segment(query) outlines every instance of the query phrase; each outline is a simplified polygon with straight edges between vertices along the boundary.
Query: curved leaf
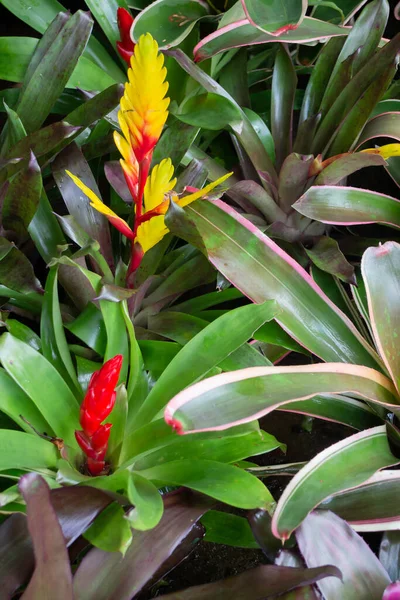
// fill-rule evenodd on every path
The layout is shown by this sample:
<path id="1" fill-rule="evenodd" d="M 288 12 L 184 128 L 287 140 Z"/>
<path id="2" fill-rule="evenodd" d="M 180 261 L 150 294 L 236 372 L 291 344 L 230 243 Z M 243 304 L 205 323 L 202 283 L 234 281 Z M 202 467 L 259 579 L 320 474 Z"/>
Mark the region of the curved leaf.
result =
<path id="1" fill-rule="evenodd" d="M 61 438 L 69 445 L 76 447 L 74 432 L 79 420 L 79 409 L 77 401 L 68 387 L 57 371 L 42 355 L 26 344 L 15 338 L 11 334 L 5 333 L 0 339 L 0 359 L 5 369 L 19 386 L 32 400 L 50 425 L 57 436 Z"/>
<path id="2" fill-rule="evenodd" d="M 208 14 L 206 5 L 194 0 L 156 0 L 139 13 L 139 15 L 135 18 L 131 32 L 132 39 L 137 42 L 141 35 L 150 32 L 153 37 L 158 43 L 161 49 L 167 49 L 179 45 L 189 34 L 197 23 L 197 21 Z"/>
<path id="3" fill-rule="evenodd" d="M 0 432 L 0 470 L 3 471 L 9 469 L 55 469 L 59 458 L 59 453 L 55 446 L 50 442 L 41 438 L 34 434 L 30 434 L 22 432 L 2 429 Z"/>
<path id="4" fill-rule="evenodd" d="M 398 463 L 398 459 L 390 451 L 385 426 L 379 426 L 353 435 L 333 445 L 321 452 L 296 474 L 285 489 L 278 503 L 272 519 L 272 530 L 275 536 L 283 540 L 288 539 L 290 535 L 300 524 L 311 510 L 327 497 L 357 486 L 365 482 L 379 470 Z"/>
<path id="5" fill-rule="evenodd" d="M 277 301 L 281 310 L 275 320 L 297 341 L 317 355 L 328 361 L 339 361 L 376 366 L 372 351 L 345 315 L 339 311 L 305 271 L 275 243 L 236 211 L 221 201 L 195 202 L 184 210 L 197 228 L 207 249 L 209 260 L 224 276 L 254 302 L 262 302 L 269 298 Z"/>
<path id="6" fill-rule="evenodd" d="M 194 55 L 197 62 L 211 57 L 221 52 L 234 48 L 274 42 L 299 43 L 306 43 L 336 36 L 340 36 L 347 35 L 348 30 L 310 17 L 305 17 L 300 25 L 297 29 L 283 33 L 282 35 L 272 35 L 265 33 L 254 27 L 251 24 L 247 19 L 241 19 L 223 26 L 213 33 L 202 39 L 200 43 L 194 48 Z"/>
<path id="7" fill-rule="evenodd" d="M 272 77 L 271 100 L 271 129 L 275 145 L 277 170 L 281 168 L 282 164 L 292 151 L 292 144 L 293 110 L 295 93 L 297 85 L 297 78 L 291 56 L 286 48 L 283 44 L 279 44 L 275 60 Z M 277 2 L 281 4 L 280 0 Z"/>
<path id="8" fill-rule="evenodd" d="M 262 31 L 277 36 L 291 30 L 297 29 L 305 15 L 308 4 L 306 0 L 275 0 L 272 2 L 269 0 L 242 0 L 242 5 L 250 23 Z"/>
<path id="9" fill-rule="evenodd" d="M 165 419 L 177 429 L 178 433 L 184 434 L 200 431 L 216 431 L 255 420 L 278 408 L 283 408 L 287 403 L 307 400 L 319 394 L 333 394 L 348 393 L 385 407 L 390 410 L 400 414 L 400 401 L 390 380 L 373 369 L 341 363 L 322 364 L 288 367 L 257 367 L 220 374 L 200 382 L 182 391 L 169 402 L 165 410 Z"/>
<path id="10" fill-rule="evenodd" d="M 376 248 L 372 247 L 367 249 L 362 258 L 362 274 L 366 290 L 370 320 L 376 344 L 395 385 L 398 390 L 400 389 L 400 361 L 397 338 L 400 334 L 400 245 L 394 242 L 386 242 L 385 244 Z"/>
<path id="11" fill-rule="evenodd" d="M 363 130 L 357 143 L 357 148 L 365 142 L 378 137 L 388 137 L 400 141 L 400 111 L 398 112 L 389 112 L 381 114 L 369 120 Z"/>
<path id="12" fill-rule="evenodd" d="M 400 201 L 392 197 L 368 190 L 350 187 L 338 186 L 312 186 L 292 207 L 303 215 L 321 222 L 336 225 L 356 225 L 372 223 L 381 223 L 389 225 L 395 228 L 400 228 Z"/>

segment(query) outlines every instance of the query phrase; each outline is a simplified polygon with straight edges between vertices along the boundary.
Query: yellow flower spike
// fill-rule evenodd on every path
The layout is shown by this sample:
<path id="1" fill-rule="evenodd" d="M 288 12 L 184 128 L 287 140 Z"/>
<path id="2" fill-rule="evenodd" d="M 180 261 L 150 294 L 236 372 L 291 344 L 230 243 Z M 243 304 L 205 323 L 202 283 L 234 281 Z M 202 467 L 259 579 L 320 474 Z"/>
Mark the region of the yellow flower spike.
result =
<path id="1" fill-rule="evenodd" d="M 125 236 L 133 241 L 134 236 L 133 232 L 129 225 L 113 211 L 100 200 L 96 194 L 77 177 L 67 170 L 66 171 L 67 175 L 71 178 L 77 187 L 89 198 L 91 206 L 96 210 L 102 214 L 104 214 L 111 224 Z"/>
<path id="2" fill-rule="evenodd" d="M 391 157 L 400 156 L 400 143 L 391 143 L 393 144 L 388 144 L 380 147 L 361 150 L 362 153 L 366 153 L 379 155 L 386 159 Z"/>
<path id="3" fill-rule="evenodd" d="M 165 80 L 167 72 L 164 66 L 164 57 L 159 52 L 157 43 L 149 33 L 141 36 L 135 47 L 134 53 L 131 59 L 131 67 L 128 71 L 129 82 L 125 85 L 125 91 L 120 103 L 120 109 L 119 120 L 124 137 L 129 140 L 139 162 L 146 158 L 152 151 L 159 138 L 168 115 L 169 98 L 165 98 L 168 88 L 168 84 Z"/>
<path id="4" fill-rule="evenodd" d="M 114 142 L 123 158 L 119 160 L 124 173 L 125 179 L 133 199 L 136 203 L 138 191 L 139 171 L 139 165 L 135 155 L 130 145 L 125 138 L 116 131 L 114 131 Z"/>
<path id="5" fill-rule="evenodd" d="M 144 191 L 144 209 L 145 213 L 153 210 L 161 204 L 162 204 L 165 198 L 165 195 L 173 189 L 176 183 L 176 178 L 173 178 L 174 170 L 171 159 L 169 158 L 163 160 L 153 168 L 150 175 L 147 180 Z"/>

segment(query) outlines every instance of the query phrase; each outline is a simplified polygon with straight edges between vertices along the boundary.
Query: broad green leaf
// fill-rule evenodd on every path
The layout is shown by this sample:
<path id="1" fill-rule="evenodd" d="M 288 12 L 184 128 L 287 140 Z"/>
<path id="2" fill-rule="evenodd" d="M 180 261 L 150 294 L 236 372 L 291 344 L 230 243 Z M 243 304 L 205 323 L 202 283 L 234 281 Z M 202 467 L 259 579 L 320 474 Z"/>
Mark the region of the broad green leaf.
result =
<path id="1" fill-rule="evenodd" d="M 381 223 L 389 225 L 395 228 L 400 228 L 400 201 L 395 198 L 369 190 L 340 186 L 312 186 L 292 207 L 303 215 L 321 222 L 336 225 L 356 225 L 372 223 Z"/>
<path id="2" fill-rule="evenodd" d="M 370 119 L 363 130 L 357 143 L 358 147 L 362 144 L 375 138 L 386 137 L 395 139 L 396 141 L 400 141 L 400 110 L 381 114 L 375 117 Z"/>
<path id="3" fill-rule="evenodd" d="M 212 460 L 199 459 L 193 460 L 187 458 L 146 469 L 140 472 L 141 476 L 145 477 L 153 481 L 169 485 L 181 485 L 203 493 L 227 504 L 243 509 L 260 508 L 270 509 L 275 502 L 268 490 L 262 482 L 248 473 L 234 466 L 217 462 Z"/>
<path id="4" fill-rule="evenodd" d="M 44 357 L 56 368 L 75 396 L 80 400 L 81 398 L 81 390 L 79 385 L 66 340 L 62 320 L 58 294 L 58 267 L 52 267 L 49 272 L 47 277 L 43 304 L 41 316 L 41 329 L 42 351 Z"/>
<path id="5" fill-rule="evenodd" d="M 384 166 L 386 161 L 380 156 L 367 153 L 355 152 L 357 153 L 346 154 L 333 162 L 321 171 L 321 172 L 314 181 L 314 185 L 318 186 L 327 185 L 337 185 L 343 179 L 362 168 L 374 166 Z"/>
<path id="6" fill-rule="evenodd" d="M 146 371 L 149 371 L 149 374 L 152 379 L 157 380 L 168 365 L 180 350 L 181 346 L 177 343 L 154 340 L 139 340 L 138 344 L 142 354 L 144 363 L 144 367 Z"/>
<path id="7" fill-rule="evenodd" d="M 113 502 L 100 513 L 90 527 L 85 531 L 84 536 L 91 544 L 100 549 L 107 552 L 119 552 L 124 556 L 132 540 L 132 533 L 128 522 L 125 518 L 125 514 L 123 509 L 118 503 Z"/>
<path id="8" fill-rule="evenodd" d="M 400 361 L 398 353 L 398 344 L 397 339 L 400 334 L 400 291 L 399 287 L 400 277 L 400 245 L 395 242 L 386 242 L 385 244 L 376 248 L 371 247 L 364 254 L 362 260 L 362 274 L 366 289 L 370 321 L 376 345 L 398 391 L 400 383 Z"/>
<path id="9" fill-rule="evenodd" d="M 23 323 L 16 319 L 7 318 L 4 324 L 8 332 L 33 348 L 38 351 L 41 351 L 42 346 L 40 338 L 33 330 Z"/>
<path id="10" fill-rule="evenodd" d="M 265 122 L 257 113 L 252 110 L 248 108 L 244 107 L 243 110 L 246 116 L 249 120 L 254 130 L 255 130 L 270 158 L 273 163 L 275 162 L 275 145 L 274 140 L 270 131 Z"/>
<path id="11" fill-rule="evenodd" d="M 276 304 L 272 302 L 258 305 L 250 305 L 233 310 L 210 324 L 184 346 L 164 371 L 146 399 L 135 418 L 137 424 L 141 425 L 155 416 L 165 405 L 174 394 L 204 375 L 247 341 L 260 326 L 273 317 L 277 309 Z M 213 348 L 212 353 L 209 348 Z"/>
<path id="12" fill-rule="evenodd" d="M 32 400 L 52 428 L 56 435 L 64 440 L 66 444 L 76 447 L 74 432 L 79 420 L 78 403 L 70 390 L 55 368 L 42 355 L 26 344 L 15 338 L 10 333 L 4 333 L 0 339 L 0 358 L 4 368 L 19 386 Z"/>
<path id="13" fill-rule="evenodd" d="M 206 531 L 203 541 L 222 544 L 234 547 L 249 548 L 259 549 L 259 545 L 254 538 L 253 534 L 247 519 L 236 515 L 214 510 L 210 510 L 202 517 L 201 522 Z"/>
<path id="14" fill-rule="evenodd" d="M 192 313 L 199 311 L 202 311 L 213 306 L 216 306 L 222 303 L 228 302 L 232 300 L 243 299 L 243 296 L 240 291 L 233 287 L 221 291 L 211 292 L 207 294 L 203 294 L 194 298 L 190 299 L 178 304 L 169 307 L 169 311 L 174 311 Z"/>
<path id="15" fill-rule="evenodd" d="M 60 12 L 65 14 L 66 10 L 57 0 L 41 0 L 39 5 L 35 6 L 33 10 L 27 10 L 24 0 L 2 0 L 2 4 L 17 17 L 35 30 L 43 34 L 51 23 Z M 103 70 L 113 77 L 115 81 L 124 81 L 124 74 L 117 66 L 107 51 L 94 36 L 90 36 L 84 55 L 96 66 L 98 71 Z"/>
<path id="16" fill-rule="evenodd" d="M 2 132 L 1 139 L 2 137 L 1 150 L 3 155 L 7 155 L 8 150 L 15 145 L 19 141 L 26 136 L 26 131 L 23 125 L 21 120 L 16 112 L 8 106 L 5 100 L 3 99 L 4 108 L 7 114 L 7 121 Z"/>
<path id="17" fill-rule="evenodd" d="M 0 470 L 15 469 L 55 469 L 59 458 L 59 453 L 55 446 L 50 442 L 39 437 L 35 434 L 13 431 L 2 429 L 0 432 Z"/>
<path id="18" fill-rule="evenodd" d="M 200 19 L 208 14 L 207 6 L 193 0 L 157 0 L 149 5 L 135 18 L 132 30 L 132 38 L 137 42 L 140 36 L 149 32 L 157 42 L 161 49 L 167 49 L 178 45 L 187 37 L 194 27 L 199 19 Z"/>
<path id="19" fill-rule="evenodd" d="M 247 17 L 252 25 L 267 33 L 277 36 L 290 30 L 296 29 L 301 23 L 305 15 L 308 4 L 306 0 L 272 0 L 244 0 L 242 4 Z"/>
<path id="20" fill-rule="evenodd" d="M 40 432 L 45 432 L 49 435 L 53 434 L 52 429 L 31 400 L 10 376 L 6 373 L 4 369 L 0 369 L 0 410 L 12 419 L 24 430 L 29 433 L 32 433 L 31 425 Z M 22 416 L 26 421 L 21 418 Z"/>
<path id="21" fill-rule="evenodd" d="M 399 472 L 395 470 L 387 470 L 377 473 L 364 483 L 354 488 L 328 498 L 319 505 L 319 509 L 330 510 L 350 523 L 354 530 L 363 532 L 372 531 L 385 531 L 391 529 L 398 529 L 400 520 L 400 512 L 397 499 L 400 487 Z"/>
<path id="22" fill-rule="evenodd" d="M 327 497 L 357 486 L 366 481 L 380 469 L 396 464 L 399 460 L 390 452 L 385 426 L 379 426 L 351 436 L 331 446 L 318 454 L 302 469 L 295 475 L 285 490 L 279 501 L 273 516 L 272 525 L 272 530 L 275 536 L 281 539 L 288 539 L 292 531 L 296 529 L 311 510 Z"/>
<path id="23" fill-rule="evenodd" d="M 390 582 L 389 576 L 367 543 L 344 521 L 332 513 L 325 511 L 316 511 L 307 517 L 296 534 L 297 541 L 303 558 L 307 566 L 314 568 L 327 562 L 335 565 L 341 572 L 341 580 L 331 577 L 319 580 L 316 584 L 326 600 L 335 600 L 339 598 L 347 600 L 381 600 L 383 591 Z"/>
<path id="24" fill-rule="evenodd" d="M 127 492 L 130 500 L 134 507 L 127 513 L 126 518 L 132 528 L 141 531 L 145 531 L 154 528 L 159 522 L 162 516 L 164 508 L 161 494 L 155 486 L 147 479 L 142 477 L 139 473 L 132 472 L 128 481 L 128 488 Z"/>
<path id="25" fill-rule="evenodd" d="M 166 447 L 159 448 L 134 462 L 134 468 L 141 471 L 152 467 L 183 459 L 206 459 L 229 463 L 235 463 L 246 458 L 270 452 L 278 448 L 285 450 L 285 446 L 279 443 L 274 436 L 262 431 L 253 431 L 245 435 L 232 437 L 226 436 L 207 439 L 203 436 L 179 436 L 177 440 Z"/>
<path id="26" fill-rule="evenodd" d="M 265 33 L 254 27 L 250 23 L 247 19 L 241 19 L 226 25 L 206 37 L 195 47 L 194 52 L 195 60 L 200 61 L 211 57 L 220 52 L 239 47 L 278 42 L 297 43 L 307 43 L 337 36 L 347 35 L 348 30 L 310 17 L 305 17 L 297 29 L 288 31 L 280 35 L 272 35 Z"/>
<path id="27" fill-rule="evenodd" d="M 293 410 L 297 401 L 301 402 L 322 394 L 351 394 L 376 404 L 396 413 L 400 411 L 400 401 L 390 380 L 376 371 L 361 366 L 338 363 L 286 367 L 258 367 L 221 374 L 202 381 L 182 391 L 169 402 L 165 410 L 165 419 L 181 434 L 203 431 L 216 431 L 252 421 L 290 403 Z"/>
<path id="28" fill-rule="evenodd" d="M 66 85 L 85 47 L 90 35 L 93 23 L 91 17 L 86 13 L 79 11 L 67 21 L 37 64 L 28 81 L 24 81 L 20 94 L 16 110 L 28 132 L 38 129 L 49 113 L 52 106 Z M 41 45 L 46 43 L 46 34 L 37 45 L 36 52 L 41 52 Z M 35 62 L 35 53 L 31 59 Z"/>
<path id="29" fill-rule="evenodd" d="M 38 43 L 37 38 L 23 37 L 0 37 L 0 77 L 6 81 L 19 82 L 23 81 L 26 70 L 28 68 L 31 57 Z M 85 90 L 91 90 L 101 91 L 115 83 L 115 79 L 109 75 L 107 71 L 102 69 L 84 56 L 81 56 L 66 86 L 70 88 L 74 88 L 78 87 Z"/>
<path id="30" fill-rule="evenodd" d="M 103 356 L 105 351 L 107 340 L 107 335 L 101 311 L 91 302 L 72 323 L 66 324 L 66 328 L 101 356 Z"/>
<path id="31" fill-rule="evenodd" d="M 42 189 L 42 178 L 40 168 L 35 157 L 31 151 L 27 167 L 19 172 L 12 180 L 8 188 L 3 202 L 2 213 L 2 220 L 4 228 L 13 231 L 20 242 L 25 241 L 28 236 L 27 229 L 33 218 L 37 209 L 41 195 Z"/>
<path id="32" fill-rule="evenodd" d="M 317 355 L 328 361 L 339 361 L 376 366 L 373 351 L 366 344 L 349 320 L 330 301 L 304 270 L 276 244 L 247 220 L 221 201 L 207 202 L 195 202 L 184 210 L 197 228 L 207 249 L 209 259 L 220 272 L 254 302 L 262 302 L 268 299 L 276 300 L 281 311 L 275 320 L 297 341 Z"/>
<path id="33" fill-rule="evenodd" d="M 279 44 L 274 64 L 272 80 L 271 119 L 271 130 L 275 145 L 276 159 L 276 166 L 279 171 L 286 157 L 291 153 L 292 145 L 293 109 L 294 97 L 297 84 L 297 78 L 290 54 L 283 44 Z M 276 0 L 276 4 L 281 5 L 280 0 Z"/>
<path id="34" fill-rule="evenodd" d="M 128 3 L 124 0 L 85 0 L 85 3 L 105 34 L 114 50 L 116 49 L 116 43 L 120 38 L 117 22 L 117 11 L 120 6 L 128 10 Z"/>
<path id="35" fill-rule="evenodd" d="M 181 105 L 180 112 L 174 114 L 178 119 L 187 124 L 205 129 L 218 131 L 230 125 L 241 121 L 241 113 L 236 107 L 225 98 L 217 94 L 209 93 L 194 96 L 190 98 Z"/>

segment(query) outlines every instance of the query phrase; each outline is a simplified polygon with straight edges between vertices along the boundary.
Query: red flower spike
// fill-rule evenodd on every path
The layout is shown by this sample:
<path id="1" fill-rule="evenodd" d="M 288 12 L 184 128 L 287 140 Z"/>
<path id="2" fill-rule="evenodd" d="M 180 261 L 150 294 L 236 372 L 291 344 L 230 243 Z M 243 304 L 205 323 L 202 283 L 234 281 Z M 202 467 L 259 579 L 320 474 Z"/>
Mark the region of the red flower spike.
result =
<path id="1" fill-rule="evenodd" d="M 130 59 L 133 54 L 135 45 L 130 36 L 130 31 L 132 24 L 134 20 L 130 13 L 125 9 L 120 7 L 117 11 L 117 18 L 118 26 L 121 38 L 121 41 L 117 41 L 116 45 L 118 52 L 123 60 L 130 66 Z"/>
<path id="2" fill-rule="evenodd" d="M 80 415 L 80 423 L 83 431 L 75 431 L 75 437 L 81 449 L 87 457 L 87 468 L 91 475 L 97 475 L 105 469 L 105 458 L 112 424 L 101 424 L 109 415 L 114 407 L 116 396 L 115 388 L 118 382 L 123 360 L 122 355 L 117 355 L 105 363 L 100 370 L 94 373 L 91 378 L 86 395 L 81 406 Z"/>

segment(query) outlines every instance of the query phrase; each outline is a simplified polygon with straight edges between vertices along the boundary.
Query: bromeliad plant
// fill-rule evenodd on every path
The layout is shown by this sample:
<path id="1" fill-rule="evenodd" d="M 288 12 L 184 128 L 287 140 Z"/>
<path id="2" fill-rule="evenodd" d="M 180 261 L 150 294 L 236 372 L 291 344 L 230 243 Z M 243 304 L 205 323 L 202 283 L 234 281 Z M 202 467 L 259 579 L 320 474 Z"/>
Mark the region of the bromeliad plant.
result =
<path id="1" fill-rule="evenodd" d="M 168 116 L 169 99 L 166 95 L 168 87 L 163 55 L 159 53 L 157 44 L 149 33 L 140 38 L 134 49 L 128 72 L 129 81 L 125 86 L 125 91 L 120 103 L 118 119 L 122 135 L 114 130 L 114 141 L 122 157 L 121 164 L 124 176 L 133 201 L 134 211 L 134 224 L 132 228 L 100 200 L 96 194 L 71 173 L 67 172 L 74 182 L 91 199 L 91 206 L 106 216 L 109 221 L 131 242 L 131 256 L 127 273 L 128 282 L 140 265 L 143 255 L 159 242 L 169 232 L 163 219 L 171 201 L 182 207 L 206 195 L 228 178 L 230 174 L 225 175 L 203 189 L 179 198 L 177 193 L 173 191 L 177 180 L 173 177 L 174 169 L 170 159 L 164 159 L 149 172 L 154 150 Z"/>

